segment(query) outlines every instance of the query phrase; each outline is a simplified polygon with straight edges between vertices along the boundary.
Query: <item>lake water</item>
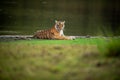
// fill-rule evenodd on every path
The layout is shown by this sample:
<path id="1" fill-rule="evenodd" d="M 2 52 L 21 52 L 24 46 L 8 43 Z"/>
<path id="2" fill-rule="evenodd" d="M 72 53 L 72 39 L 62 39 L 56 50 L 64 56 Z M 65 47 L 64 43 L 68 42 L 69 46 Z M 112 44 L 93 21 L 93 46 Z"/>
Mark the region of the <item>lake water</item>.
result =
<path id="1" fill-rule="evenodd" d="M 83 0 L 2 0 L 4 1 L 0 1 L 0 22 L 1 20 L 0 27 L 0 34 L 32 34 L 37 30 L 42 29 L 46 29 L 51 28 L 54 24 L 56 19 L 57 20 L 64 20 L 66 21 L 65 26 L 65 34 L 68 35 L 79 35 L 77 36 L 86 35 L 107 35 L 113 33 L 112 29 L 113 31 L 114 29 L 116 34 L 120 33 L 119 32 L 118 29 L 120 29 L 119 26 L 119 19 L 117 19 L 118 21 L 116 24 L 118 25 L 113 29 L 114 24 L 113 23 L 113 27 L 111 23 L 115 22 L 115 21 L 111 22 L 111 18 L 112 20 L 114 19 L 108 16 L 106 17 L 107 13 L 103 10 L 108 10 L 108 12 L 112 12 L 112 8 L 110 11 L 107 5 L 106 7 L 107 2 L 106 1 L 106 0 Z M 117 15 L 118 18 L 120 16 L 118 15 Z M 117 7 L 115 7 L 116 9 L 117 9 Z M 111 13 L 110 16 L 112 15 Z M 116 13 L 115 16 L 116 17 Z M 111 3 L 112 5 L 112 2 Z M 118 11 L 119 9 L 117 10 Z"/>

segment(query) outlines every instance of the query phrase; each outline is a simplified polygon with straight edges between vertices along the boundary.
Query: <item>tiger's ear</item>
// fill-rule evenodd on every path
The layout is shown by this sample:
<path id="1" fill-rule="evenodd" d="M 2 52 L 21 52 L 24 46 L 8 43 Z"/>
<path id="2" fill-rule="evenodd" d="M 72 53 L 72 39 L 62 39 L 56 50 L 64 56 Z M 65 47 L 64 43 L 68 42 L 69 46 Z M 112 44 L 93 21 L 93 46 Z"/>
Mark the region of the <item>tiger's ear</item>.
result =
<path id="1" fill-rule="evenodd" d="M 62 22 L 65 23 L 65 21 Z"/>
<path id="2" fill-rule="evenodd" d="M 59 21 L 55 20 L 55 24 L 56 23 Z"/>

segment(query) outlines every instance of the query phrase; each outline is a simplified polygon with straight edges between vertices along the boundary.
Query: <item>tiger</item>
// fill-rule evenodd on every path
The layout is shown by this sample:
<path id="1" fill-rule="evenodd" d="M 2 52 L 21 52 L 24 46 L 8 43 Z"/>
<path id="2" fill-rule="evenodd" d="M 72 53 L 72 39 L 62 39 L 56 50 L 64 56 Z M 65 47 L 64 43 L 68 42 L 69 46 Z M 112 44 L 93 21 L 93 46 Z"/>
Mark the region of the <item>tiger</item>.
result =
<path id="1" fill-rule="evenodd" d="M 74 40 L 75 38 L 76 37 L 66 36 L 65 36 L 63 31 L 65 26 L 65 21 L 59 21 L 55 20 L 55 24 L 52 28 L 44 30 L 40 30 L 36 31 L 34 35 L 33 36 L 34 38 L 41 39 L 48 39 L 61 40 Z"/>

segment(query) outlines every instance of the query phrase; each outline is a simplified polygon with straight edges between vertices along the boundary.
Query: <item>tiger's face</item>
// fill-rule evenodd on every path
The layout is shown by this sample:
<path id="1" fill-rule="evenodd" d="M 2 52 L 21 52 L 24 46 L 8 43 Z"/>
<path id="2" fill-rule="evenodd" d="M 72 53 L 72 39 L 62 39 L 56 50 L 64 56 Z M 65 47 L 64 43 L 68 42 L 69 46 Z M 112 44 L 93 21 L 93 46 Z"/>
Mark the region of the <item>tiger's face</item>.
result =
<path id="1" fill-rule="evenodd" d="M 59 31 L 64 30 L 65 25 L 65 21 L 59 21 L 55 20 L 55 27 L 58 32 L 61 32 Z"/>

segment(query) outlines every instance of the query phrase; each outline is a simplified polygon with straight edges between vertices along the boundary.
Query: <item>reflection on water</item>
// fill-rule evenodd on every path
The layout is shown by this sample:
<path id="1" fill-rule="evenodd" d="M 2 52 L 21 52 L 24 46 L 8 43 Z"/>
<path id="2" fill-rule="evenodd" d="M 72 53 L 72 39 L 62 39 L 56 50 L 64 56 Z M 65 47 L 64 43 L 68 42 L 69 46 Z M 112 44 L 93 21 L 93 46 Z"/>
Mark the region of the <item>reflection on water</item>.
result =
<path id="1" fill-rule="evenodd" d="M 0 31 L 21 31 L 25 34 L 33 34 L 33 32 L 39 29 L 47 29 L 53 26 L 55 20 L 64 20 L 66 21 L 65 34 L 70 35 L 107 35 L 112 33 L 113 32 L 118 35 L 120 27 L 119 29 L 120 23 L 119 25 L 120 19 L 120 14 L 113 14 L 116 13 L 120 13 L 119 6 L 119 5 L 117 1 L 113 3 L 114 2 L 109 2 L 109 4 L 107 4 L 107 0 L 65 0 L 2 0 L 4 1 L 0 1 L 0 19 L 1 23 L 0 24 Z M 110 13 L 111 13 L 110 15 L 106 16 L 106 15 Z M 111 5 L 109 9 L 109 7 L 110 3 Z M 112 14 L 112 18 L 111 16 Z"/>

